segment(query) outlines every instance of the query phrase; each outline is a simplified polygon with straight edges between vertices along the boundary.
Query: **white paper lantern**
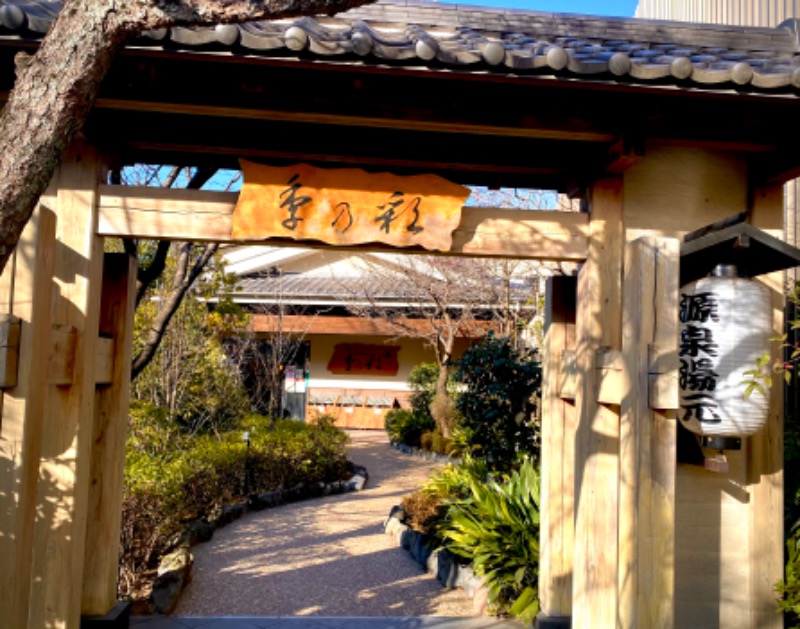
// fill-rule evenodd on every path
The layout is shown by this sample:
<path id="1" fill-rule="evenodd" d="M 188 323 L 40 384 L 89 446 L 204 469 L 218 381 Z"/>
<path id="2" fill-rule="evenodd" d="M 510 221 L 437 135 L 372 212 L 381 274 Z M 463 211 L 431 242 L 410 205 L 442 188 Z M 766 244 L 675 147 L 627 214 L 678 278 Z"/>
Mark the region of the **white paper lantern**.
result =
<path id="1" fill-rule="evenodd" d="M 680 420 L 687 429 L 702 435 L 720 437 L 744 437 L 756 433 L 765 425 L 769 407 L 768 397 L 757 392 L 744 399 L 746 371 L 755 368 L 758 358 L 769 352 L 772 333 L 772 309 L 770 291 L 761 283 L 737 277 L 735 267 L 720 264 L 711 277 L 702 278 L 681 288 L 679 354 Z"/>

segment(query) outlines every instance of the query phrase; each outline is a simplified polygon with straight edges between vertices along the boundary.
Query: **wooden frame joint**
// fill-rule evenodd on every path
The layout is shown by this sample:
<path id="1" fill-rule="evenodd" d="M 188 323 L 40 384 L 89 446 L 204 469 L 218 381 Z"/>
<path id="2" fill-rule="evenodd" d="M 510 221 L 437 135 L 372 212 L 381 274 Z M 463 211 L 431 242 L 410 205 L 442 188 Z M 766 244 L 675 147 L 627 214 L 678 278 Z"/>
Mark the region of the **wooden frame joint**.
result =
<path id="1" fill-rule="evenodd" d="M 15 387 L 17 383 L 17 379 L 19 360 L 19 351 L 21 327 L 21 322 L 20 318 L 10 314 L 0 315 L 0 388 L 4 389 Z"/>
<path id="2" fill-rule="evenodd" d="M 617 405 L 621 404 L 623 393 L 623 379 L 624 363 L 621 351 L 605 347 L 597 350 L 595 356 L 595 368 L 597 372 L 597 403 Z"/>
<path id="3" fill-rule="evenodd" d="M 648 398 L 649 408 L 655 410 L 671 410 L 679 408 L 679 394 L 678 390 L 679 362 L 677 348 L 655 344 L 648 344 Z"/>

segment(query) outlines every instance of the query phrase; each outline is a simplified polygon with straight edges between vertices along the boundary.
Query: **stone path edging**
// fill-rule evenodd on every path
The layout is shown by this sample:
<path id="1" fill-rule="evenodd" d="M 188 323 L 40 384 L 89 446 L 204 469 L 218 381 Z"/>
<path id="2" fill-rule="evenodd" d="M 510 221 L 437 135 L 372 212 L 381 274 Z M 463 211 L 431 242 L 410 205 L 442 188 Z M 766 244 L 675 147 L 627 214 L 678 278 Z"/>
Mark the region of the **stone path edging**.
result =
<path id="1" fill-rule="evenodd" d="M 390 445 L 403 453 L 419 457 L 429 461 L 447 464 L 449 463 L 456 464 L 460 463 L 460 460 L 444 455 L 436 453 L 413 446 L 409 446 L 403 443 L 392 441 L 390 441 Z"/>
<path id="2" fill-rule="evenodd" d="M 394 537 L 399 546 L 408 551 L 414 560 L 430 574 L 434 575 L 444 588 L 461 588 L 473 601 L 473 612 L 476 616 L 484 614 L 486 610 L 488 591 L 481 578 L 476 575 L 470 566 L 461 565 L 454 554 L 445 549 L 435 549 L 428 535 L 414 530 L 402 522 L 403 514 L 402 506 L 394 506 L 384 524 L 385 533 Z"/>
<path id="3" fill-rule="evenodd" d="M 160 558 L 157 574 L 148 603 L 157 614 L 170 614 L 174 609 L 183 590 L 191 578 L 191 572 L 194 560 L 189 547 L 211 540 L 215 531 L 238 519 L 248 512 L 261 510 L 306 499 L 363 490 L 369 477 L 366 467 L 348 461 L 348 469 L 353 475 L 347 480 L 324 483 L 301 484 L 286 490 L 281 489 L 252 496 L 248 501 L 222 507 L 217 515 L 209 519 L 203 517 L 188 523 L 184 530 L 169 547 L 169 551 Z"/>

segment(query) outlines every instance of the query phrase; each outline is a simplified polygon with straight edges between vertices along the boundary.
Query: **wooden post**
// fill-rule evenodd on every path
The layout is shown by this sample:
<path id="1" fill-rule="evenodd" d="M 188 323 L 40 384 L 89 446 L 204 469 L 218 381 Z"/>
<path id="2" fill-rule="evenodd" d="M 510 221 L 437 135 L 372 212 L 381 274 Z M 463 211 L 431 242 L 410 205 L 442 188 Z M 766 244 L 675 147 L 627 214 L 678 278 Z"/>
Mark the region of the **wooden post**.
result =
<path id="1" fill-rule="evenodd" d="M 619 628 L 667 629 L 674 627 L 674 592 L 676 419 L 675 410 L 651 410 L 649 406 L 650 359 L 654 345 L 663 351 L 669 348 L 677 351 L 678 313 L 679 242 L 675 239 L 640 238 L 626 246 L 622 343 L 625 368 L 620 420 L 619 543 Z"/>
<path id="2" fill-rule="evenodd" d="M 109 612 L 116 604 L 123 477 L 130 391 L 130 379 L 135 298 L 136 260 L 125 254 L 105 254 L 99 330 L 99 336 L 113 340 L 112 380 L 110 384 L 96 387 L 94 432 L 91 468 L 91 478 L 87 526 L 82 604 L 82 615 L 101 616 Z"/>
<path id="3" fill-rule="evenodd" d="M 783 506 L 784 502 L 783 454 L 784 386 L 777 376 L 771 390 L 769 417 L 765 429 L 747 439 L 748 462 L 746 479 L 750 489 L 750 527 L 749 544 L 751 617 L 748 625 L 753 627 L 778 629 L 783 626 L 782 617 L 775 612 L 774 582 L 783 578 L 784 556 Z M 783 230 L 783 189 L 780 185 L 755 191 L 752 219 L 754 225 L 780 238 Z M 784 331 L 784 309 L 786 301 L 784 296 L 783 273 L 777 272 L 759 279 L 773 290 L 773 329 L 776 337 Z M 773 360 L 781 359 L 781 350 L 773 344 Z"/>
<path id="4" fill-rule="evenodd" d="M 45 415 L 47 422 L 44 433 L 39 484 L 39 500 L 35 536 L 33 578 L 28 626 L 71 629 L 79 626 L 92 446 L 95 392 L 95 349 L 97 337 L 102 275 L 102 239 L 97 236 L 96 192 L 100 171 L 96 156 L 90 148 L 79 145 L 71 149 L 63 161 L 58 175 L 57 214 L 58 220 L 55 262 L 57 295 L 53 304 L 53 324 L 71 326 L 75 331 L 74 379 L 71 385 L 49 385 L 45 391 Z"/>
<path id="5" fill-rule="evenodd" d="M 547 285 L 545 333 L 543 359 L 541 482 L 540 507 L 540 545 L 539 594 L 541 607 L 540 624 L 545 617 L 554 625 L 556 619 L 570 617 L 572 610 L 572 554 L 574 539 L 574 463 L 575 405 L 561 398 L 559 379 L 564 352 L 573 348 L 575 343 L 575 317 L 576 277 L 554 277 L 549 280 Z"/>
<path id="6" fill-rule="evenodd" d="M 43 205 L 51 199 L 44 197 L 25 228 L 12 258 L 7 265 L 0 281 L 2 288 L 2 310 L 21 320 L 17 385 L 2 392 L 2 416 L 0 420 L 0 555 L 3 567 L 0 571 L 0 620 L 9 627 L 26 627 L 29 601 L 33 554 L 33 538 L 44 412 L 44 387 L 48 352 L 56 224 L 55 214 Z"/>
<path id="7" fill-rule="evenodd" d="M 619 406 L 597 403 L 598 374 L 595 363 L 599 348 L 621 349 L 621 285 L 625 235 L 623 222 L 622 179 L 610 178 L 596 182 L 591 193 L 588 258 L 579 274 L 576 328 L 576 354 L 579 380 L 575 400 L 578 417 L 575 453 L 575 536 L 573 590 L 573 626 L 577 629 L 612 629 L 617 619 L 617 530 L 619 455 Z"/>

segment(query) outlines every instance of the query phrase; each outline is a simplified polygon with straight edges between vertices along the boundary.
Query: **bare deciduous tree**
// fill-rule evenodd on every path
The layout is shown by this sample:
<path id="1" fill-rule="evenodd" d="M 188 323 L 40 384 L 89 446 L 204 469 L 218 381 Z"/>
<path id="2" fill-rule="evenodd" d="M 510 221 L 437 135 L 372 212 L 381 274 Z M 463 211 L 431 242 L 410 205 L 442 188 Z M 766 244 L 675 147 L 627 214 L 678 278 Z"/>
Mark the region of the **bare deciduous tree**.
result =
<path id="1" fill-rule="evenodd" d="M 453 416 L 447 385 L 456 339 L 460 337 L 478 338 L 491 329 L 510 336 L 517 329 L 523 317 L 529 319 L 535 314 L 536 300 L 520 300 L 520 290 L 526 291 L 525 286 L 515 287 L 512 280 L 523 276 L 523 269 L 535 275 L 537 266 L 519 261 L 488 260 L 429 256 L 364 256 L 369 281 L 362 282 L 357 294 L 350 288 L 353 303 L 348 307 L 355 315 L 383 319 L 398 336 L 421 338 L 432 348 L 439 368 L 439 375 L 431 411 L 440 432 L 447 437 L 451 435 Z M 393 287 L 394 304 L 381 298 L 379 287 Z"/>

